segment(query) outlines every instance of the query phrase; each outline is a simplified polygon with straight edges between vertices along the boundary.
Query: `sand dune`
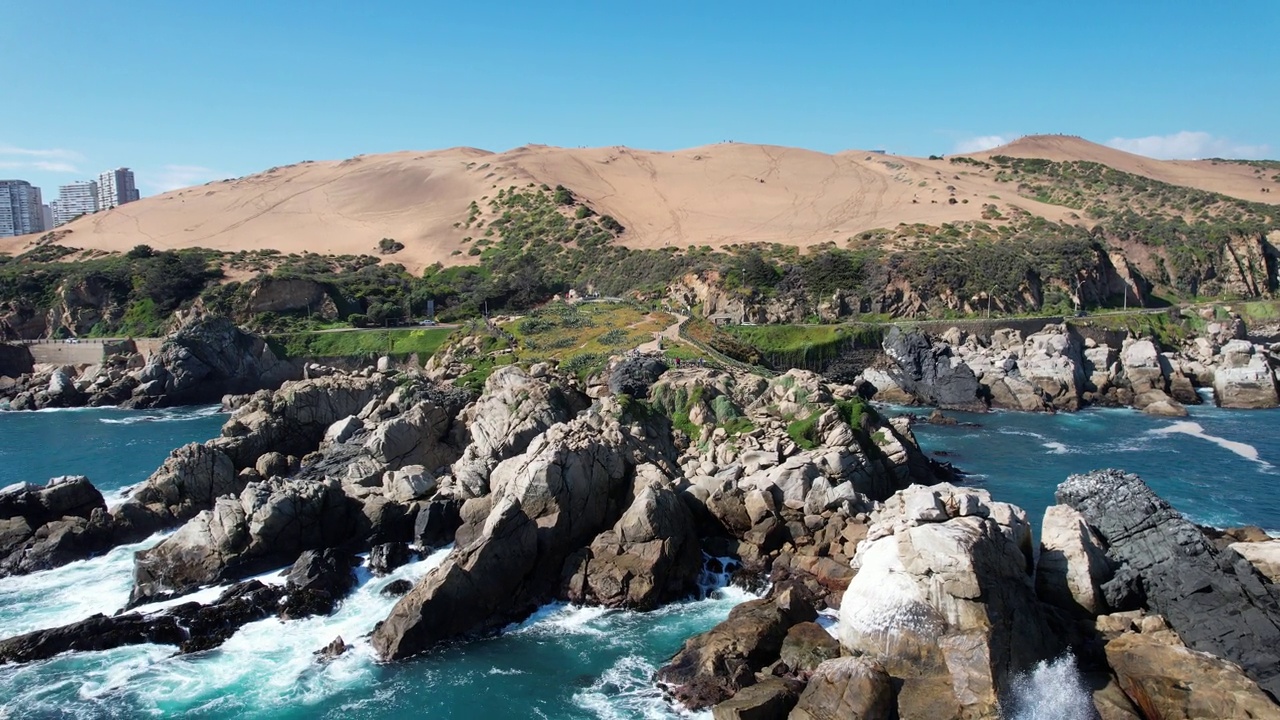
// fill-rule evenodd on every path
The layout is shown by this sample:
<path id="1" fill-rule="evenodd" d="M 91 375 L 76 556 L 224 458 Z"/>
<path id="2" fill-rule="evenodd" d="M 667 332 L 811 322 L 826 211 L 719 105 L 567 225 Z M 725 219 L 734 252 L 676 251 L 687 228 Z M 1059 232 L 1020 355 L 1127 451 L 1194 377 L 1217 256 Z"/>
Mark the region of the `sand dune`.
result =
<path id="1" fill-rule="evenodd" d="M 461 239 L 475 231 L 453 226 L 466 219 L 468 204 L 496 194 L 497 189 L 534 183 L 564 184 L 599 212 L 614 215 L 627 229 L 620 241 L 636 248 L 768 242 L 807 246 L 831 240 L 841 244 L 862 231 L 907 224 L 979 219 L 983 203 L 1015 204 L 1054 220 L 1073 219 L 1069 210 L 1015 197 L 1009 185 L 995 182 L 993 174 L 939 160 L 927 160 L 852 150 L 834 154 L 774 146 L 728 143 L 670 152 L 613 147 L 573 149 L 526 145 L 499 154 L 471 148 L 361 156 L 341 161 L 306 162 L 240 178 L 170 192 L 75 221 L 62 229 L 72 231 L 61 243 L 82 248 L 122 252 L 142 242 L 161 249 L 198 246 L 226 250 L 273 248 L 284 253 L 374 254 L 381 237 L 395 238 L 407 247 L 388 259 L 418 270 L 434 262 L 459 263 L 468 261 Z M 1158 179 L 1263 201 L 1274 201 L 1250 168 L 1238 165 L 1150 160 L 1068 136 L 1029 137 L 982 155 L 1000 154 L 1095 161 Z M 18 253 L 31 246 L 35 236 L 0 240 L 0 252 Z"/>
<path id="2" fill-rule="evenodd" d="M 1277 203 L 1277 184 L 1269 179 L 1275 172 L 1256 174 L 1254 168 L 1240 163 L 1226 163 L 1207 160 L 1186 160 L 1164 161 L 1145 157 L 1091 142 L 1075 136 L 1042 135 L 1024 137 L 1009 144 L 983 153 L 975 153 L 970 156 L 983 158 L 998 155 L 1026 158 L 1041 158 L 1059 161 L 1079 160 L 1101 163 L 1122 171 L 1144 176 L 1164 182 L 1216 192 L 1258 202 Z M 1271 188 L 1271 192 L 1264 193 L 1262 188 Z"/>

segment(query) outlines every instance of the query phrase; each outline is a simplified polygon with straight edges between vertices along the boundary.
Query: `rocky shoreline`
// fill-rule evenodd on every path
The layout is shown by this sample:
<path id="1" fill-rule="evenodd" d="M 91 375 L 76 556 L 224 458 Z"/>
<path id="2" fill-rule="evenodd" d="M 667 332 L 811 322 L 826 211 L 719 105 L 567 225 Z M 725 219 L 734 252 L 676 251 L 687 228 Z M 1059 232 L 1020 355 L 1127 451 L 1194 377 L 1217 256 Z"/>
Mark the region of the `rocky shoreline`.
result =
<path id="1" fill-rule="evenodd" d="M 1086 337 L 1069 324 L 1052 325 L 1025 337 L 1016 329 L 995 330 L 988 339 L 954 328 L 935 336 L 916 330 L 891 329 L 883 341 L 884 359 L 861 372 L 854 382 L 865 396 L 892 403 L 915 404 L 954 410 L 981 411 L 994 408 L 1027 411 L 1075 411 L 1087 406 L 1131 407 L 1153 415 L 1178 417 L 1187 415 L 1186 406 L 1202 403 L 1198 388 L 1212 388 L 1214 401 L 1222 407 L 1248 409 L 1280 407 L 1280 347 L 1247 341 L 1244 324 L 1237 318 L 1225 323 L 1209 323 L 1206 334 L 1187 341 L 1178 349 L 1162 351 L 1155 339 L 1125 335 L 1116 345 Z"/>
<path id="2" fill-rule="evenodd" d="M 978 489 L 955 486 L 951 472 L 919 451 L 906 418 L 887 419 L 866 402 L 867 385 L 887 374 L 907 398 L 972 409 L 1001 394 L 1065 410 L 1125 393 L 1166 395 L 1147 404 L 1177 402 L 1172 360 L 1131 340 L 1117 350 L 1104 384 L 1050 384 L 1051 376 L 1074 382 L 1093 346 L 1075 348 L 1070 334 L 1051 329 L 1025 339 L 1005 338 L 999 347 L 898 333 L 885 342 L 897 369 L 870 370 L 859 385 L 838 385 L 801 370 L 774 377 L 705 367 L 670 368 L 659 356 L 621 356 L 586 381 L 546 364 L 497 368 L 478 396 L 409 371 L 334 372 L 224 399 L 233 411 L 217 439 L 176 449 L 158 471 L 111 509 L 85 477 L 0 491 L 0 575 L 20 574 L 62 565 L 169 528 L 177 531 L 135 557 L 131 607 L 180 596 L 203 586 L 236 583 L 212 604 L 189 603 L 153 613 L 126 612 L 0 640 L 0 662 L 26 662 L 62 652 L 159 641 L 189 653 L 216 646 L 247 621 L 330 612 L 349 589 L 351 555 L 368 551 L 373 571 L 387 573 L 417 553 L 453 545 L 440 565 L 409 588 L 368 639 L 379 660 L 396 661 L 495 631 L 553 601 L 644 611 L 693 594 L 706 556 L 735 558 L 741 580 L 768 589 L 713 629 L 692 638 L 653 678 L 674 701 L 689 709 L 711 708 L 716 717 L 998 718 L 1009 706 L 1016 678 L 1068 653 L 1076 658 L 1102 718 L 1280 716 L 1274 698 L 1280 689 L 1280 592 L 1272 583 L 1280 558 L 1271 539 L 1242 533 L 1212 538 L 1180 516 L 1134 476 L 1108 470 L 1067 479 L 1041 524 L 1038 548 L 1027 513 Z M 293 568 L 283 586 L 244 580 L 280 566 Z M 1211 355 L 1214 372 L 1231 369 L 1229 340 Z M 994 353 L 1014 362 L 974 373 Z M 893 393 L 876 385 L 877 400 Z"/>

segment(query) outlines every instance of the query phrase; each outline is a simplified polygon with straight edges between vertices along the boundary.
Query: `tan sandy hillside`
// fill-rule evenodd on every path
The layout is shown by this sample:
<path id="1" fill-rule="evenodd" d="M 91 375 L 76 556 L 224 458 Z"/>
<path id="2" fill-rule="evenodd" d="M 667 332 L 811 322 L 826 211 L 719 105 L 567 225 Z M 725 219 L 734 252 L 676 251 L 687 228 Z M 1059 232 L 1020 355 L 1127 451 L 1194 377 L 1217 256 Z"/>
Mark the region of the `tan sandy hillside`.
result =
<path id="1" fill-rule="evenodd" d="M 1011 143 L 983 153 L 974 153 L 969 156 L 984 159 L 999 155 L 1023 158 L 1040 158 L 1058 161 L 1085 161 L 1101 163 L 1122 171 L 1144 176 L 1167 183 L 1220 193 L 1256 202 L 1276 203 L 1279 190 L 1270 178 L 1275 172 L 1258 174 L 1253 167 L 1240 163 L 1232 163 L 1207 160 L 1156 160 L 1091 142 L 1075 136 L 1053 135 L 1026 136 Z M 1263 188 L 1271 188 L 1271 192 L 1263 192 Z"/>
<path id="2" fill-rule="evenodd" d="M 529 145 L 498 154 L 470 148 L 360 156 L 342 161 L 306 162 L 236 179 L 170 192 L 74 221 L 61 243 L 79 248 L 124 251 L 142 242 L 159 249 L 199 246 L 224 250 L 273 248 L 285 253 L 373 254 L 381 237 L 395 238 L 407 248 L 387 258 L 416 270 L 434 262 L 457 263 L 468 261 L 462 238 L 476 231 L 462 227 L 472 200 L 482 205 L 501 188 L 537 183 L 567 186 L 600 213 L 614 215 L 627 229 L 620 241 L 632 247 L 707 245 L 715 247 L 748 242 L 776 242 L 802 246 L 844 240 L 866 230 L 899 225 L 979 219 L 983 202 L 1013 203 L 1052 220 L 1076 220 L 1069 209 L 1015 197 L 1013 187 L 993 180 L 996 173 L 950 163 L 857 151 L 829 154 L 794 148 L 730 143 L 670 152 L 648 151 L 617 147 L 573 149 Z M 986 153 L 1098 161 L 1147 176 L 1257 200 L 1276 201 L 1261 192 L 1250 167 L 1204 162 L 1164 162 L 1141 158 L 1075 138 L 1041 135 Z M 0 240 L 0 251 L 18 254 L 37 239 L 29 237 Z"/>

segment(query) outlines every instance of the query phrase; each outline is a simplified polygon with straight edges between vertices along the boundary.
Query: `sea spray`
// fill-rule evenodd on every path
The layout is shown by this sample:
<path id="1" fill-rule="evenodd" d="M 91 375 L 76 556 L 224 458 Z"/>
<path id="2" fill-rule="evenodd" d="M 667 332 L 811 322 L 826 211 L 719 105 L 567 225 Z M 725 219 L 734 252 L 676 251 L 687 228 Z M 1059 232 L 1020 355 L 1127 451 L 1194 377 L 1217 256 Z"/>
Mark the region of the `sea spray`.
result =
<path id="1" fill-rule="evenodd" d="M 1074 656 L 1068 654 L 1051 661 L 1042 661 L 1030 672 L 1017 676 L 1012 685 L 1005 715 L 1010 720 L 1092 720 L 1097 717 L 1091 694 L 1085 687 L 1076 665 Z"/>
<path id="2" fill-rule="evenodd" d="M 54 569 L 0 579 L 0 635 L 6 637 L 36 630 L 55 627 L 79 621 L 97 613 L 110 615 L 126 606 L 132 586 L 133 559 L 136 552 L 155 546 L 168 535 L 162 532 L 138 543 L 119 546 L 101 556 L 71 563 Z"/>

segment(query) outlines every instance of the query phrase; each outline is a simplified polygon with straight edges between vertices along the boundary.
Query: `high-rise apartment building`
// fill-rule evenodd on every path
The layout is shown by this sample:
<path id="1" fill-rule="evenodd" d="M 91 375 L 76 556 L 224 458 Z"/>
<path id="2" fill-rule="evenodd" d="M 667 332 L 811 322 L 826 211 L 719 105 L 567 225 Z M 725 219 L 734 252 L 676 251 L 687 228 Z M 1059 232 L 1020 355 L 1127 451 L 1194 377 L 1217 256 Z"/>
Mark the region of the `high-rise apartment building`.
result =
<path id="1" fill-rule="evenodd" d="M 98 191 L 98 208 L 106 210 L 139 199 L 139 194 L 136 188 L 134 173 L 128 168 L 118 168 L 100 174 L 97 181 Z"/>
<path id="2" fill-rule="evenodd" d="M 53 218 L 53 214 L 51 205 L 56 204 L 56 200 L 49 204 L 42 204 L 42 210 L 41 214 L 42 220 L 43 230 L 47 231 L 52 229 L 55 227 Z"/>
<path id="3" fill-rule="evenodd" d="M 42 208 L 42 199 L 40 189 L 23 180 L 0 180 L 0 237 L 9 237 L 39 232 L 45 229 L 41 212 Z"/>
<path id="4" fill-rule="evenodd" d="M 82 215 L 89 214 L 98 211 L 98 183 L 91 181 L 78 181 L 60 187 L 57 212 L 55 216 L 55 224 L 60 226 Z"/>

